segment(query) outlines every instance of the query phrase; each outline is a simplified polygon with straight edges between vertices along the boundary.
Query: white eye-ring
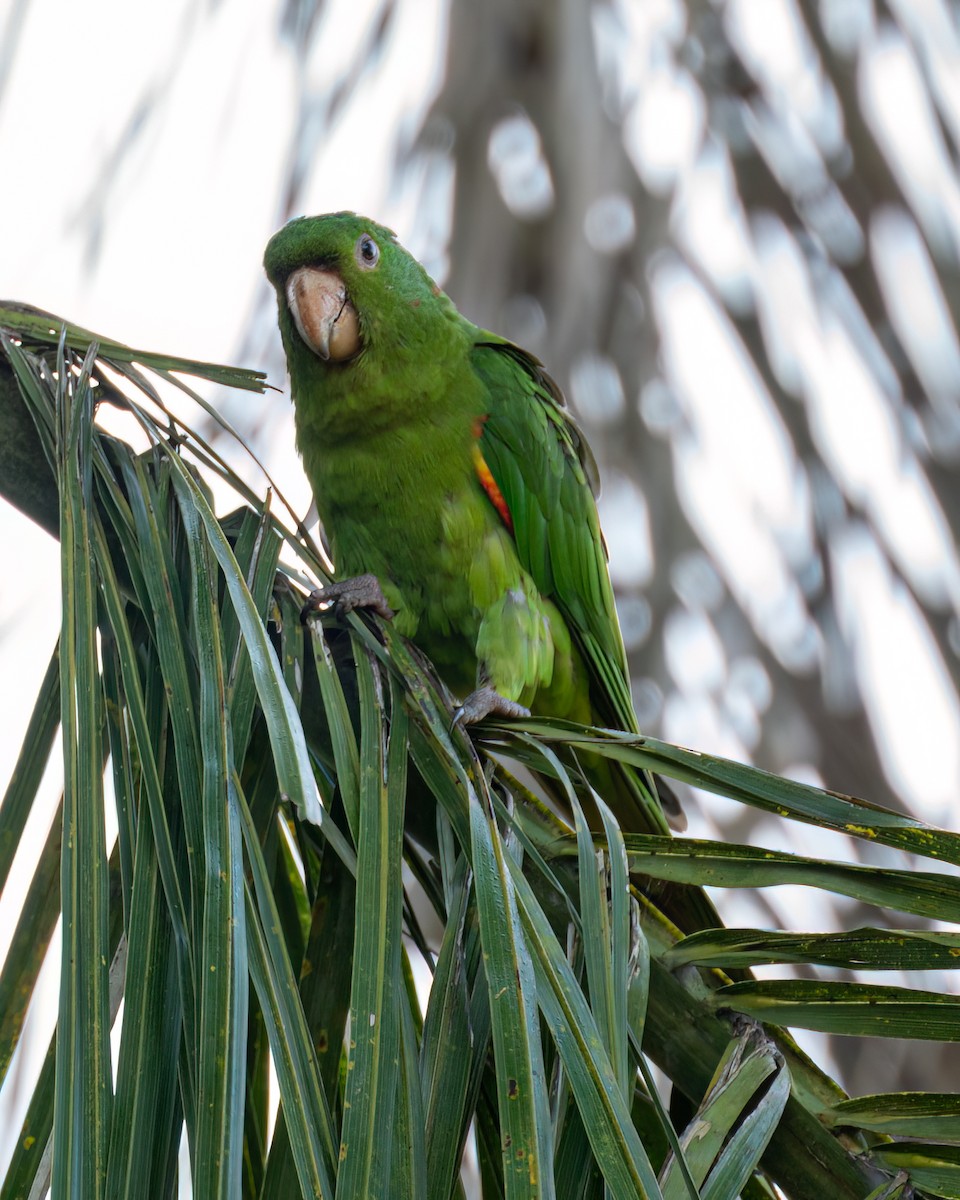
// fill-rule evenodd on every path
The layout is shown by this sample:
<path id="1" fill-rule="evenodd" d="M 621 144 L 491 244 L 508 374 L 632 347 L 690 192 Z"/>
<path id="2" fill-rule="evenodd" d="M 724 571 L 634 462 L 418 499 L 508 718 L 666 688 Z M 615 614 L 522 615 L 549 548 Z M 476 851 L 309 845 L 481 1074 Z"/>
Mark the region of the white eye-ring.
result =
<path id="1" fill-rule="evenodd" d="M 355 258 L 360 269 L 371 270 L 377 266 L 380 255 L 379 246 L 369 234 L 365 233 L 360 235 L 355 246 Z"/>

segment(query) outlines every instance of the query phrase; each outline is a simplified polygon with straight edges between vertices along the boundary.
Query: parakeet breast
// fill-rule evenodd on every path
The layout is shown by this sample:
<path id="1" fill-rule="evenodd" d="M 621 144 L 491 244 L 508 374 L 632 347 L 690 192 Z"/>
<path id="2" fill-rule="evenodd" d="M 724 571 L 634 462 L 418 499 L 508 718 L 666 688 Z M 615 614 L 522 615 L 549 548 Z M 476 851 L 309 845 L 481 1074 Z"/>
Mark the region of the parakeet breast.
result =
<path id="1" fill-rule="evenodd" d="M 520 584 L 521 571 L 510 536 L 477 480 L 474 464 L 472 418 L 438 427 L 421 423 L 386 430 L 321 451 L 315 463 L 305 454 L 305 461 L 325 529 L 329 530 L 337 576 L 346 577 L 371 572 L 377 576 L 396 615 L 397 630 L 416 641 L 455 691 L 471 690 L 475 681 L 477 636 L 483 612 L 496 596 Z"/>

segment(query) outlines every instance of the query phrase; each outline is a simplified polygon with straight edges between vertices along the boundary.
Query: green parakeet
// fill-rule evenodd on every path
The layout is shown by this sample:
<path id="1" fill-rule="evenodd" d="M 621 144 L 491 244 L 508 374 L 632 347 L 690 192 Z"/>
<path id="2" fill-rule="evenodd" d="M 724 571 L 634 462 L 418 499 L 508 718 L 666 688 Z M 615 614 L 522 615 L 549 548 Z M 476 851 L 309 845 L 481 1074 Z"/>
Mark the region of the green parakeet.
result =
<path id="1" fill-rule="evenodd" d="M 489 713 L 536 712 L 638 733 L 595 500 L 596 465 L 556 386 L 534 355 L 468 321 L 387 228 L 358 215 L 343 213 L 292 220 L 269 241 L 263 263 L 278 297 L 279 319 L 295 404 L 297 443 L 341 580 L 322 597 L 376 607 L 428 655 L 451 690 L 464 700 L 461 715 L 472 721 Z M 593 755 L 584 759 L 585 771 L 627 829 L 660 831 L 666 828 L 649 776 Z"/>

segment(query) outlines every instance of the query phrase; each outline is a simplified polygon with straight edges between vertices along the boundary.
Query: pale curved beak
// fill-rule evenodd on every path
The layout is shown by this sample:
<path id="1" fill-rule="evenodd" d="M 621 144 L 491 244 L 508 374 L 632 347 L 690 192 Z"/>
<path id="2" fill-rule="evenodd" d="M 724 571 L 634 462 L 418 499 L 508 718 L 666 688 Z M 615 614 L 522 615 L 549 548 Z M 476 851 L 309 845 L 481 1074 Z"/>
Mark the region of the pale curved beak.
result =
<path id="1" fill-rule="evenodd" d="M 353 356 L 360 348 L 359 324 L 356 310 L 350 301 L 343 281 L 336 272 L 309 266 L 299 268 L 290 275 L 286 284 L 286 299 L 296 327 L 302 339 L 324 361 L 343 361 Z"/>

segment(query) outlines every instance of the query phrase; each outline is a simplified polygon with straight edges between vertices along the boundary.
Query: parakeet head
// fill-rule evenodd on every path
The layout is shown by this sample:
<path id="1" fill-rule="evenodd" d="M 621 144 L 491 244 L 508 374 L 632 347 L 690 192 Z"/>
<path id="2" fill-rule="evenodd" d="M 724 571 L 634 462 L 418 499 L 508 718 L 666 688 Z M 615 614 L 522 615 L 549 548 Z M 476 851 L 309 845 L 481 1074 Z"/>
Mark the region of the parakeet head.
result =
<path id="1" fill-rule="evenodd" d="M 436 337 L 437 323 L 445 321 L 453 307 L 420 265 L 397 241 L 392 231 L 368 219 L 349 212 L 293 219 L 271 238 L 263 257 L 266 272 L 277 293 L 281 328 L 293 378 L 300 369 L 314 371 L 321 363 L 330 371 L 372 357 L 380 370 L 387 366 L 386 355 L 393 370 L 408 353 L 416 354 Z"/>

